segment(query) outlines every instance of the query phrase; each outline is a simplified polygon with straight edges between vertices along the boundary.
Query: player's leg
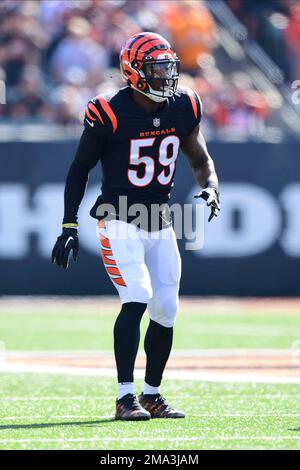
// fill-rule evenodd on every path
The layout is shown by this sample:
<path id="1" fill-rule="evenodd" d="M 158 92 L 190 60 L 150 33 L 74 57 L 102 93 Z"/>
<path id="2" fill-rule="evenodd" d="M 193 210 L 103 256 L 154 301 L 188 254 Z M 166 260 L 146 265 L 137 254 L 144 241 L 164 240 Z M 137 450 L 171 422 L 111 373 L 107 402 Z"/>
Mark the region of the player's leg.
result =
<path id="1" fill-rule="evenodd" d="M 129 302 L 123 304 L 115 323 L 113 332 L 114 336 L 114 351 L 117 368 L 118 380 L 119 387 L 118 394 L 119 399 L 128 393 L 134 394 L 134 366 L 138 350 L 140 338 L 140 324 L 142 316 L 148 304 L 136 302 Z"/>
<path id="2" fill-rule="evenodd" d="M 162 379 L 162 375 L 172 347 L 173 333 L 173 326 L 174 326 L 178 309 L 178 295 L 181 272 L 181 261 L 173 228 L 169 228 L 159 232 L 160 238 L 154 241 L 153 245 L 146 253 L 145 258 L 151 280 L 153 292 L 152 298 L 149 302 L 148 307 L 150 322 L 145 339 L 145 346 L 148 352 L 147 357 L 146 379 L 155 387 L 159 387 Z M 152 347 L 158 343 L 158 350 Z"/>
<path id="3" fill-rule="evenodd" d="M 144 262 L 144 244 L 139 238 L 135 227 L 118 221 L 110 221 L 105 223 L 98 223 L 98 233 L 101 245 L 101 254 L 107 272 L 118 291 L 122 304 L 121 310 L 114 325 L 114 348 L 118 379 L 118 397 L 116 405 L 116 418 L 126 420 L 149 419 L 151 415 L 141 408 L 135 396 L 134 383 L 134 367 L 140 339 L 140 322 L 148 302 L 152 295 L 150 276 Z"/>
<path id="4" fill-rule="evenodd" d="M 177 418 L 183 418 L 184 414 L 174 409 L 167 404 L 160 393 L 160 386 L 164 370 L 171 351 L 173 339 L 173 328 L 178 308 L 178 295 L 181 270 L 181 261 L 174 232 L 172 228 L 168 228 L 161 232 L 159 239 L 155 241 L 145 256 L 147 266 L 150 274 L 153 291 L 153 296 L 148 305 L 148 309 L 150 321 L 146 334 L 144 346 L 147 358 L 145 380 L 143 392 L 140 396 L 140 402 L 145 408 L 151 412 L 152 417 Z"/>

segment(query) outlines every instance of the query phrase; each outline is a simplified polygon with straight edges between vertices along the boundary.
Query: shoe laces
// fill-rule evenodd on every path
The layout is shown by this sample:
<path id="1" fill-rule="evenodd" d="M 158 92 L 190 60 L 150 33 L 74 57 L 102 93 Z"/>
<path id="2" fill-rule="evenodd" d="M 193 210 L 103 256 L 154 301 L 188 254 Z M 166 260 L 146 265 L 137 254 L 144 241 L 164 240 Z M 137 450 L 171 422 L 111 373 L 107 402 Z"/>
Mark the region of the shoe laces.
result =
<path id="1" fill-rule="evenodd" d="M 166 399 L 161 395 L 159 393 L 155 399 L 155 403 L 162 405 L 164 410 L 171 409 L 171 407 L 166 403 Z"/>
<path id="2" fill-rule="evenodd" d="M 137 396 L 134 394 L 128 394 L 128 395 L 124 401 L 127 405 L 129 405 L 134 409 L 140 409 L 140 405 L 138 401 Z"/>

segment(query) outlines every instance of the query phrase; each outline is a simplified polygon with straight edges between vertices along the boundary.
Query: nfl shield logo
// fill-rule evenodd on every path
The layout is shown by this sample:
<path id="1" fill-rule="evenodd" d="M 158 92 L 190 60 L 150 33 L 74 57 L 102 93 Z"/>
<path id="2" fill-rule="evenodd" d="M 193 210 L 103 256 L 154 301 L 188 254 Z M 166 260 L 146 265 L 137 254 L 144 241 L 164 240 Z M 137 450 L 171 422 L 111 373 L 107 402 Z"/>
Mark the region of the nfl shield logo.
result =
<path id="1" fill-rule="evenodd" d="M 153 120 L 153 124 L 155 127 L 159 127 L 160 125 L 160 119 L 158 118 L 154 118 Z"/>

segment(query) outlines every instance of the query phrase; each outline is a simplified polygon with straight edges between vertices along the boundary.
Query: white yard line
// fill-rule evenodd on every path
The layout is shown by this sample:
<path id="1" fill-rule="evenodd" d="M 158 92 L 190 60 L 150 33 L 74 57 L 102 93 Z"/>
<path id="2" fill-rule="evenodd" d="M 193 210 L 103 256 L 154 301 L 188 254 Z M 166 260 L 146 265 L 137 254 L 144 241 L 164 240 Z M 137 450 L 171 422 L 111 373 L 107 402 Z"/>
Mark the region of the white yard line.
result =
<path id="1" fill-rule="evenodd" d="M 182 371 L 166 371 L 164 376 L 166 379 L 179 380 L 191 380 L 209 382 L 236 383 L 244 383 L 289 384 L 300 384 L 300 377 L 271 376 L 267 376 L 250 374 L 246 374 L 242 376 L 238 374 L 223 374 L 204 372 Z M 110 377 L 115 378 L 116 372 L 114 368 L 94 368 L 80 367 L 58 366 L 35 365 L 21 364 L 14 364 L 8 363 L 4 362 L 0 363 L 0 372 L 11 373 L 27 373 L 50 374 L 68 375 L 75 376 Z M 138 378 L 144 378 L 144 371 L 140 369 L 141 370 L 136 370 L 135 375 Z"/>

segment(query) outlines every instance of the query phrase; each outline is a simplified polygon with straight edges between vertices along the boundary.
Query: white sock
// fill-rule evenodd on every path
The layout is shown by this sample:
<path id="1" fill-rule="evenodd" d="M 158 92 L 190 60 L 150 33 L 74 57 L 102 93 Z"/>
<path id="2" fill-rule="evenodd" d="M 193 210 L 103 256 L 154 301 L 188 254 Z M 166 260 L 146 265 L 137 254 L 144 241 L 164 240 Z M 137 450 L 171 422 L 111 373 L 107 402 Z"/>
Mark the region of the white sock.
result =
<path id="1" fill-rule="evenodd" d="M 160 386 L 156 387 L 149 385 L 145 382 L 144 383 L 143 394 L 159 394 L 160 392 Z"/>
<path id="2" fill-rule="evenodd" d="M 123 383 L 118 383 L 118 399 L 122 398 L 124 396 L 129 393 L 134 394 L 135 394 L 134 383 L 132 382 L 127 382 Z"/>

